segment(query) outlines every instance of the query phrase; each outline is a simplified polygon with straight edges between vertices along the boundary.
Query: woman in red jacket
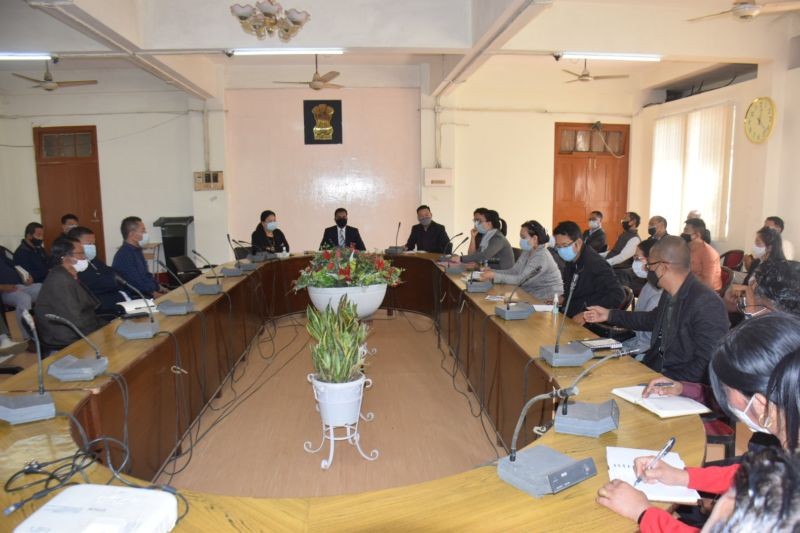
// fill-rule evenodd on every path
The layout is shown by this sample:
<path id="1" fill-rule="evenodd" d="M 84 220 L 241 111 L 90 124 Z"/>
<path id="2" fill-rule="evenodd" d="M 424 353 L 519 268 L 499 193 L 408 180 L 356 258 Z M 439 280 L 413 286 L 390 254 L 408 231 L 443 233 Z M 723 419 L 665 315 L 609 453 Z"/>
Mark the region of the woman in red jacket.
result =
<path id="1" fill-rule="evenodd" d="M 768 433 L 777 437 L 787 451 L 797 451 L 800 434 L 800 319 L 780 313 L 772 313 L 746 322 L 724 337 L 712 357 L 709 372 L 715 396 L 720 406 L 754 431 Z M 598 492 L 597 502 L 639 523 L 641 532 L 689 532 L 698 530 L 682 523 L 662 509 L 651 507 L 644 493 L 621 481 L 615 480 L 602 487 Z M 642 475 L 645 482 L 684 486 L 708 493 L 723 494 L 730 488 L 739 466 L 676 469 L 662 462 L 657 463 L 652 469 L 644 470 L 652 457 L 643 457 L 636 460 L 637 475 Z"/>

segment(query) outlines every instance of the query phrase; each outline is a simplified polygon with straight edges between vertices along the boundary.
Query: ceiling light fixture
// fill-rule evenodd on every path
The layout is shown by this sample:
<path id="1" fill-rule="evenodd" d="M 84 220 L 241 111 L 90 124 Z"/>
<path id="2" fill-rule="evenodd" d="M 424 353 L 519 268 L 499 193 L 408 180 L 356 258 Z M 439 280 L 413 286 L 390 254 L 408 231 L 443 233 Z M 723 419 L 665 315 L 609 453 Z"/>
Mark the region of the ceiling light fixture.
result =
<path id="1" fill-rule="evenodd" d="M 243 30 L 247 33 L 254 35 L 260 40 L 264 40 L 267 35 L 272 36 L 276 31 L 281 41 L 287 42 L 294 37 L 310 18 L 310 13 L 293 9 L 285 11 L 282 6 L 274 0 L 264 0 L 256 3 L 255 7 L 249 4 L 245 5 L 235 4 L 230 7 L 230 11 L 239 21 Z"/>
<path id="2" fill-rule="evenodd" d="M 52 59 L 51 53 L 29 53 L 7 52 L 0 52 L 0 61 L 39 61 L 43 60 L 48 61 Z"/>
<path id="3" fill-rule="evenodd" d="M 657 62 L 661 61 L 662 56 L 655 54 L 621 53 L 584 52 L 566 51 L 560 54 L 562 59 L 581 59 L 596 60 L 619 61 Z"/>
<path id="4" fill-rule="evenodd" d="M 294 49 L 290 48 L 269 48 L 265 49 L 247 48 L 241 49 L 231 49 L 225 53 L 230 56 L 246 56 L 269 55 L 342 55 L 345 51 L 340 48 L 323 48 L 309 49 L 298 48 Z"/>

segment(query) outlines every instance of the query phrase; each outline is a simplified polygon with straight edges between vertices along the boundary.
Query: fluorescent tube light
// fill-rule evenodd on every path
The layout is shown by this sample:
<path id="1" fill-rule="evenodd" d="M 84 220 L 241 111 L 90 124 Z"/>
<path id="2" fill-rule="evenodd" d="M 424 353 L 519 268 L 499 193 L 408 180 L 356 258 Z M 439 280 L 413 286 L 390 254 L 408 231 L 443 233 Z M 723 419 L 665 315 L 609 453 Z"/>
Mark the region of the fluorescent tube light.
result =
<path id="1" fill-rule="evenodd" d="M 24 61 L 47 60 L 53 59 L 49 53 L 30 53 L 8 52 L 0 52 L 0 61 Z"/>
<path id="2" fill-rule="evenodd" d="M 287 48 L 268 48 L 264 49 L 248 48 L 242 49 L 233 49 L 229 51 L 229 55 L 240 56 L 269 55 L 340 55 L 344 53 L 344 50 L 340 48 L 333 48 L 303 49 L 299 48 L 295 49 Z"/>
<path id="3" fill-rule="evenodd" d="M 572 52 L 563 52 L 561 57 L 565 59 L 585 59 L 600 60 L 623 61 L 655 62 L 659 62 L 662 56 L 654 54 L 619 53 L 585 52 Z"/>

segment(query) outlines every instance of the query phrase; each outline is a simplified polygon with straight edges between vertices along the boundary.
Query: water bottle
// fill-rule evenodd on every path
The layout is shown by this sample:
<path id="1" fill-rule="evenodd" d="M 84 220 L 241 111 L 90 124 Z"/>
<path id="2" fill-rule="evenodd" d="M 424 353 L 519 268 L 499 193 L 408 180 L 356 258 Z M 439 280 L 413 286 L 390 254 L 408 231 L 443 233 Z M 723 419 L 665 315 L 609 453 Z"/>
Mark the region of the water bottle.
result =
<path id="1" fill-rule="evenodd" d="M 553 301 L 553 305 L 551 311 L 552 315 L 558 315 L 559 311 L 559 304 L 558 306 L 559 299 L 559 295 L 556 293 L 554 296 Z"/>

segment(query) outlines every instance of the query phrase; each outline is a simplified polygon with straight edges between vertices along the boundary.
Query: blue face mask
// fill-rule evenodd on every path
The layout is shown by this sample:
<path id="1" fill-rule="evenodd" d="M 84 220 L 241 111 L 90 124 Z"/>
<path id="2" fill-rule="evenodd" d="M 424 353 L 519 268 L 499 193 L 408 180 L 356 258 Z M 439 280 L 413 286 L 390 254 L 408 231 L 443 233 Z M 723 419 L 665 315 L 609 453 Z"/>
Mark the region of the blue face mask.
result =
<path id="1" fill-rule="evenodd" d="M 275 221 L 270 222 L 266 223 L 266 230 L 269 231 L 275 231 L 278 227 L 278 223 Z"/>
<path id="2" fill-rule="evenodd" d="M 571 245 L 562 248 L 558 248 L 558 253 L 561 258 L 566 262 L 570 262 L 574 261 L 577 255 L 573 245 Z"/>
<path id="3" fill-rule="evenodd" d="M 529 240 L 525 238 L 521 238 L 520 241 L 520 248 L 524 251 L 529 251 L 532 249 L 532 245 L 530 244 Z"/>
<path id="4" fill-rule="evenodd" d="M 85 244 L 84 246 L 84 250 L 87 260 L 91 261 L 92 260 L 96 257 L 96 245 L 92 244 Z"/>
<path id="5" fill-rule="evenodd" d="M 484 224 L 478 221 L 475 221 L 475 225 L 477 232 L 481 234 L 485 234 L 489 231 L 485 228 Z"/>

